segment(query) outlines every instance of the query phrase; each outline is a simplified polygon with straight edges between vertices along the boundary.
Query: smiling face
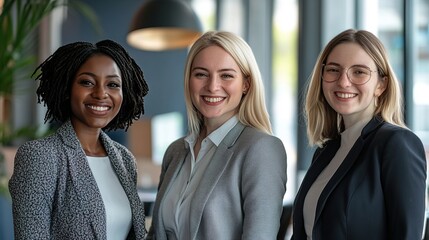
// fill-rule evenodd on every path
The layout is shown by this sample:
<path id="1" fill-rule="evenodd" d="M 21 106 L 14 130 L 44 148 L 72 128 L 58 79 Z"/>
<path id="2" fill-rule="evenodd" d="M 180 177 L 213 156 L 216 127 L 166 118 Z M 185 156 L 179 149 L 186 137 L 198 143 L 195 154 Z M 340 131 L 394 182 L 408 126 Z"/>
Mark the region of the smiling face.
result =
<path id="1" fill-rule="evenodd" d="M 342 71 L 337 81 L 331 82 L 322 81 L 322 86 L 324 95 L 328 103 L 335 111 L 343 116 L 345 127 L 347 128 L 360 120 L 374 115 L 375 107 L 375 98 L 381 95 L 385 88 L 385 81 L 379 77 L 377 72 L 372 72 L 370 80 L 364 84 L 358 85 L 352 83 L 347 76 L 346 71 Z M 355 43 L 343 43 L 336 46 L 328 56 L 325 64 L 331 64 L 339 66 L 344 69 L 348 69 L 352 66 L 363 66 L 375 71 L 377 70 L 375 63 L 367 53 L 363 49 L 361 46 Z"/>
<path id="2" fill-rule="evenodd" d="M 239 67 L 233 58 L 222 48 L 218 46 L 209 46 L 198 53 L 194 59 L 191 67 L 190 82 L 190 87 L 191 97 L 193 104 L 204 117 L 206 128 L 209 124 L 211 129 L 215 129 L 221 125 L 237 113 L 243 94 L 248 88 L 248 81 L 246 81 Z"/>
<path id="3" fill-rule="evenodd" d="M 80 67 L 72 83 L 71 92 L 71 121 L 76 131 L 93 129 L 98 130 L 105 127 L 119 112 L 123 99 L 121 73 L 116 63 L 109 57 L 105 55 L 93 55 Z"/>

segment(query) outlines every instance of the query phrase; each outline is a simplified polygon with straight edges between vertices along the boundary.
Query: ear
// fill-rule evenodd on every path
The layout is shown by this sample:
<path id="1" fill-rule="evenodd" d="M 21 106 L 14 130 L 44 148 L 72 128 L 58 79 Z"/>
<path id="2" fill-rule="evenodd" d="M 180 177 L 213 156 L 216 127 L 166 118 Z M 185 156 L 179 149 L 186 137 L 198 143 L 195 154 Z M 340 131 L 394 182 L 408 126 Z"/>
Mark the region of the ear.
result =
<path id="1" fill-rule="evenodd" d="M 388 81 L 387 77 L 385 76 L 383 77 L 378 81 L 375 92 L 374 93 L 375 96 L 378 97 L 384 92 L 387 87 Z"/>
<path id="2" fill-rule="evenodd" d="M 242 91 L 247 93 L 250 87 L 250 81 L 247 77 L 244 81 L 243 87 Z"/>

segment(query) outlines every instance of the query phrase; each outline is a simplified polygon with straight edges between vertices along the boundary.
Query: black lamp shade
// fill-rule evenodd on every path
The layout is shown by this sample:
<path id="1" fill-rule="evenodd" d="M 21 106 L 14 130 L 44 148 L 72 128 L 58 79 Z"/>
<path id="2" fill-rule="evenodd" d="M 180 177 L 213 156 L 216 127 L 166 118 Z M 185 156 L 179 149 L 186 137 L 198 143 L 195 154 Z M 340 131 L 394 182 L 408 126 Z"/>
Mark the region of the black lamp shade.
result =
<path id="1" fill-rule="evenodd" d="M 133 18 L 126 41 L 132 46 L 143 50 L 156 51 L 168 50 L 188 47 L 202 34 L 202 26 L 197 16 L 191 7 L 186 2 L 178 0 L 150 0 L 142 5 Z"/>

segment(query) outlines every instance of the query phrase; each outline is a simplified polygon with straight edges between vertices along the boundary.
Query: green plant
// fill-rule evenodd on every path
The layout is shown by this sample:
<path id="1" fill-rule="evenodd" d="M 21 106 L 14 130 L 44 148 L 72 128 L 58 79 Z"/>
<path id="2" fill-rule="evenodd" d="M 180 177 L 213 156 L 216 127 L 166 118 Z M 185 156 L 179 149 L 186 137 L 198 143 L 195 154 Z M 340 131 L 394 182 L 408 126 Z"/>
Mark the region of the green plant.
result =
<path id="1" fill-rule="evenodd" d="M 92 10 L 85 4 L 79 1 L 75 0 L 67 2 L 63 0 L 5 0 L 3 8 L 0 12 L 0 95 L 6 95 L 12 93 L 14 81 L 14 75 L 16 71 L 34 62 L 34 56 L 25 55 L 23 51 L 26 42 L 32 31 L 38 26 L 42 19 L 53 11 L 57 7 L 66 5 L 76 9 L 90 20 L 96 30 L 100 33 L 101 29 L 96 17 Z"/>
<path id="2" fill-rule="evenodd" d="M 95 14 L 89 6 L 77 0 L 5 0 L 2 8 L 0 5 L 0 98 L 7 99 L 14 94 L 15 84 L 19 81 L 30 80 L 31 72 L 29 68 L 35 64 L 36 57 L 33 52 L 28 50 L 28 46 L 34 46 L 34 31 L 39 26 L 40 22 L 56 8 L 62 6 L 69 6 L 76 10 L 84 16 L 90 21 L 96 32 L 101 33 L 101 27 Z M 24 137 L 28 139 L 34 139 L 45 135 L 49 132 L 40 132 L 38 126 L 27 126 L 16 130 L 12 130 L 10 121 L 0 112 L 0 193 L 7 191 L 7 186 L 5 186 L 5 181 L 6 172 L 5 168 L 4 157 L 1 151 L 1 146 L 8 145 L 15 139 L 20 137 Z M 11 104 L 7 100 L 6 105 Z M 8 106 L 1 106 L 8 109 Z"/>

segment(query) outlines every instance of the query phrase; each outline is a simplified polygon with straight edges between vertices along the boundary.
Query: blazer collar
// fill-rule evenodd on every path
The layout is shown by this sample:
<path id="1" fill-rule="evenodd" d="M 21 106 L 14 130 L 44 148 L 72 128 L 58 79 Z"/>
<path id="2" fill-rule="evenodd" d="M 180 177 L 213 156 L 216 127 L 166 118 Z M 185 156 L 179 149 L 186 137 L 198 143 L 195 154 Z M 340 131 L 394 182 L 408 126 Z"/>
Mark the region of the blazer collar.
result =
<path id="1" fill-rule="evenodd" d="M 319 198 L 317 205 L 315 219 L 315 226 L 319 218 L 329 196 L 351 168 L 365 145 L 366 139 L 376 131 L 384 122 L 381 118 L 382 117 L 374 116 L 363 129 L 360 137 L 356 141 L 352 148 L 338 169 L 326 185 Z M 295 209 L 299 210 L 300 214 L 296 214 L 295 223 L 298 226 L 302 226 L 303 230 L 303 217 L 302 215 L 303 203 L 309 189 L 322 171 L 330 162 L 339 148 L 341 139 L 337 138 L 329 141 L 326 143 L 325 147 L 317 149 L 314 155 L 312 163 L 305 176 L 302 182 L 299 192 L 295 201 Z M 296 233 L 297 237 L 300 233 Z"/>
<path id="2" fill-rule="evenodd" d="M 84 212 L 89 216 L 87 218 L 91 225 L 94 234 L 100 239 L 105 237 L 105 224 L 104 207 L 102 199 L 98 189 L 97 183 L 93 177 L 89 164 L 87 163 L 86 156 L 83 150 L 72 125 L 70 121 L 66 121 L 57 129 L 56 133 L 61 140 L 64 147 L 64 155 L 68 171 L 75 190 L 75 193 L 80 201 L 81 209 L 80 211 Z"/>

